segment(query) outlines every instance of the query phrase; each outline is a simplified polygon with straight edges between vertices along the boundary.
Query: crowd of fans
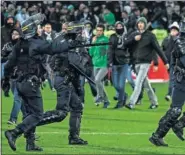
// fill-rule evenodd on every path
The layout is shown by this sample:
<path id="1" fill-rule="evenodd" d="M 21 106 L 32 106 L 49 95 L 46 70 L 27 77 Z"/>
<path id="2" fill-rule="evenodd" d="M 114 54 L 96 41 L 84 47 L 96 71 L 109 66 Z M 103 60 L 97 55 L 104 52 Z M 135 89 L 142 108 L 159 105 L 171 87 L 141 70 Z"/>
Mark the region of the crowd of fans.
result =
<path id="1" fill-rule="evenodd" d="M 30 2 L 24 1 L 4 1 L 1 5 L 1 26 L 5 25 L 5 19 L 9 16 L 13 16 L 16 21 L 18 27 L 22 21 L 26 19 L 30 16 L 37 13 L 42 12 L 45 16 L 45 23 L 50 22 L 54 30 L 58 32 L 61 30 L 61 24 L 65 22 L 74 21 L 80 21 L 89 20 L 93 23 L 94 27 L 100 23 L 104 23 L 108 28 L 114 25 L 116 21 L 122 21 L 130 31 L 135 28 L 136 21 L 139 17 L 144 16 L 148 21 L 151 29 L 167 29 L 169 25 L 175 21 L 179 22 L 183 18 L 185 18 L 185 2 L 183 1 L 178 2 L 178 1 L 145 1 L 140 1 L 136 2 L 130 1 L 87 1 L 83 2 L 73 1 L 28 1 Z"/>

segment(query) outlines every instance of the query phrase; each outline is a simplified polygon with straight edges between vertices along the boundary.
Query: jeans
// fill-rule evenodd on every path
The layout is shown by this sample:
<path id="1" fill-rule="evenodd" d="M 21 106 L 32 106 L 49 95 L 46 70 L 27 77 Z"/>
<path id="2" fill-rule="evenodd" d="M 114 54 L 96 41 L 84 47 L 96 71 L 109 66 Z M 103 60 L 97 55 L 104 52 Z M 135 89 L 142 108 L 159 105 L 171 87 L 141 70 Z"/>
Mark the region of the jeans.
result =
<path id="1" fill-rule="evenodd" d="M 130 98 L 130 104 L 135 105 L 135 104 L 137 101 L 140 94 L 141 93 L 143 84 L 144 84 L 144 88 L 146 89 L 148 96 L 151 102 L 151 104 L 156 105 L 158 104 L 157 98 L 153 90 L 147 77 L 147 74 L 150 67 L 150 64 L 144 63 L 142 64 L 138 64 L 135 66 L 136 70 L 136 74 L 137 74 L 135 86 L 134 90 Z"/>
<path id="2" fill-rule="evenodd" d="M 84 76 L 80 76 L 80 85 L 82 90 L 82 94 L 83 98 L 82 96 L 82 101 L 84 104 L 85 92 L 84 88 L 85 82 L 85 77 Z M 91 91 L 92 94 L 95 98 L 97 95 L 96 86 L 90 82 L 88 81 Z M 91 76 L 91 79 L 94 80 L 93 76 Z"/>
<path id="3" fill-rule="evenodd" d="M 12 80 L 11 83 L 11 90 L 14 96 L 13 106 L 11 112 L 10 119 L 11 121 L 15 121 L 16 123 L 18 116 L 18 115 L 22 105 L 22 100 L 18 94 L 17 88 L 16 85 L 16 81 Z"/>
<path id="4" fill-rule="evenodd" d="M 103 99 L 105 102 L 108 101 L 107 95 L 106 94 L 104 90 L 103 80 L 107 73 L 108 73 L 108 69 L 106 68 L 94 68 L 95 83 L 96 85 L 97 92 L 97 96 Z"/>
<path id="5" fill-rule="evenodd" d="M 128 68 L 128 64 L 124 64 L 126 65 L 117 65 L 113 66 L 112 74 L 113 80 L 113 84 L 115 88 L 118 93 L 118 101 L 124 101 L 125 91 L 125 84 L 127 76 Z"/>
<path id="6" fill-rule="evenodd" d="M 4 69 L 5 63 L 1 63 L 1 79 L 3 79 L 4 75 Z"/>

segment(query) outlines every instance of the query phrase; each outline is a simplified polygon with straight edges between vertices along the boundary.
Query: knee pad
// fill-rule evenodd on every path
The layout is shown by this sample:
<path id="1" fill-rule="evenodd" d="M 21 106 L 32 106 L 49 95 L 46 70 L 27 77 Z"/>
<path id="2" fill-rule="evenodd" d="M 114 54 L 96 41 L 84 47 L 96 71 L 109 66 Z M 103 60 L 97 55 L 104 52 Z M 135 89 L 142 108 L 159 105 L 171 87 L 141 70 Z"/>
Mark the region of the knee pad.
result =
<path id="1" fill-rule="evenodd" d="M 167 111 L 167 112 L 161 119 L 159 122 L 160 125 L 166 124 L 166 123 L 170 126 L 172 126 L 176 121 L 181 114 L 182 110 L 181 108 L 177 107 L 173 107 L 171 108 Z"/>
<path id="2" fill-rule="evenodd" d="M 59 122 L 60 122 L 65 119 L 68 113 L 60 110 L 58 110 L 56 114 L 56 121 Z"/>

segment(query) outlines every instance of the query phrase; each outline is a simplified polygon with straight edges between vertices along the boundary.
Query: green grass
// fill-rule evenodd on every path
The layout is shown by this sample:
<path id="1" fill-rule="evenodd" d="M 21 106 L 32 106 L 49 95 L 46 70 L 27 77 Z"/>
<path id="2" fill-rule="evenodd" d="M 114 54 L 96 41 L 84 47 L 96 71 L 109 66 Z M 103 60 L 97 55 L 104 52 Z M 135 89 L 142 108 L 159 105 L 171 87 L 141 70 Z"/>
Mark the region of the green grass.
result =
<path id="1" fill-rule="evenodd" d="M 180 141 L 171 131 L 165 138 L 166 142 L 168 142 L 169 146 L 168 148 L 156 147 L 150 144 L 148 140 L 152 133 L 156 128 L 159 120 L 169 107 L 170 103 L 167 102 L 163 99 L 167 91 L 167 84 L 151 84 L 156 88 L 157 94 L 159 101 L 159 108 L 155 110 L 149 110 L 148 108 L 150 104 L 146 92 L 142 105 L 138 105 L 135 110 L 131 111 L 127 109 L 123 108 L 118 110 L 113 109 L 116 103 L 113 99 L 115 92 L 112 86 L 106 87 L 107 92 L 111 103 L 110 107 L 107 109 L 103 109 L 102 106 L 97 107 L 94 105 L 93 98 L 91 95 L 90 90 L 88 85 L 86 85 L 86 101 L 84 110 L 84 114 L 82 120 L 81 133 L 81 137 L 88 141 L 90 145 L 84 146 L 68 146 L 68 124 L 69 116 L 63 122 L 51 124 L 43 127 L 38 127 L 37 134 L 40 138 L 38 144 L 43 147 L 44 151 L 36 154 L 185 154 L 185 142 Z M 4 136 L 4 131 L 13 127 L 7 125 L 7 121 L 9 118 L 9 114 L 11 110 L 12 104 L 12 94 L 10 98 L 6 98 L 2 97 L 2 154 L 34 154 L 25 152 L 25 140 L 22 135 L 22 137 L 18 139 L 16 143 L 17 147 L 17 151 L 13 152 L 9 147 L 7 141 Z M 51 92 L 47 86 L 43 91 L 44 109 L 47 110 L 55 108 L 56 100 L 56 96 L 55 92 Z M 129 85 L 127 85 L 126 89 L 130 96 L 132 91 Z M 21 118 L 21 113 L 18 121 L 20 122 Z"/>

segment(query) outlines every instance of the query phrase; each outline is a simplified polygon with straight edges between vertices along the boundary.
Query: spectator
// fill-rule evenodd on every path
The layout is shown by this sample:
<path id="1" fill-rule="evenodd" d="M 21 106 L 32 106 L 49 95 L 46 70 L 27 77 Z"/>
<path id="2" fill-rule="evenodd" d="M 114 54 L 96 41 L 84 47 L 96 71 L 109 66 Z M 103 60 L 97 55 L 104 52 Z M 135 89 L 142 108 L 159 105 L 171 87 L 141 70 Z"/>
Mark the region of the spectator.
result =
<path id="1" fill-rule="evenodd" d="M 148 22 L 149 20 L 148 11 L 149 13 L 148 8 L 145 7 L 142 11 L 141 16 L 141 17 L 145 17 L 147 20 Z"/>
<path id="2" fill-rule="evenodd" d="M 1 29 L 1 47 L 5 46 L 3 45 L 6 44 L 8 42 L 10 42 L 10 34 L 11 30 L 15 27 L 15 20 L 13 16 L 8 16 L 5 20 L 5 24 Z"/>
<path id="3" fill-rule="evenodd" d="M 103 13 L 103 18 L 105 22 L 106 25 L 114 25 L 115 23 L 115 17 L 113 13 L 109 10 L 106 8 L 105 9 Z"/>
<path id="4" fill-rule="evenodd" d="M 84 12 L 80 14 L 77 18 L 78 21 L 85 22 L 83 21 L 88 20 L 92 22 L 94 26 L 95 24 L 96 26 L 96 21 L 94 17 L 94 15 L 93 17 L 90 13 L 90 11 L 88 7 L 84 7 L 83 11 Z"/>
<path id="5" fill-rule="evenodd" d="M 146 18 L 142 17 L 138 19 L 137 24 L 137 31 L 133 32 L 126 41 L 126 44 L 129 44 L 131 48 L 132 46 L 133 56 L 134 61 L 135 60 L 134 65 L 135 63 L 135 69 L 137 74 L 135 87 L 133 92 L 130 98 L 129 104 L 125 106 L 130 109 L 134 109 L 134 107 L 137 101 L 142 89 L 142 87 L 143 83 L 145 88 L 146 88 L 151 104 L 150 109 L 154 109 L 158 107 L 158 103 L 157 98 L 153 90 L 147 77 L 147 74 L 150 67 L 151 62 L 153 59 L 154 54 L 150 51 L 156 51 L 160 56 L 165 64 L 167 64 L 166 67 L 168 68 L 167 60 L 165 56 L 161 50 L 159 46 L 155 36 L 150 32 L 146 30 L 147 23 Z"/>
<path id="6" fill-rule="evenodd" d="M 108 46 L 95 46 L 90 48 L 89 53 L 92 58 L 94 70 L 95 81 L 97 92 L 97 98 L 95 104 L 98 105 L 103 102 L 104 102 L 104 108 L 107 108 L 110 103 L 109 102 L 106 94 L 104 90 L 104 87 L 102 81 L 103 79 L 106 75 L 108 71 L 107 64 L 108 66 L 108 61 L 107 54 Z M 96 36 L 93 37 L 92 43 L 103 43 L 108 42 L 108 38 L 103 35 L 105 29 L 104 25 L 100 24 L 98 24 L 96 28 Z"/>
<path id="7" fill-rule="evenodd" d="M 176 22 L 175 21 L 179 23 L 180 22 L 182 18 L 180 14 L 180 6 L 179 5 L 175 5 L 174 8 L 172 15 L 172 20 L 171 18 L 172 22 Z"/>
<path id="8" fill-rule="evenodd" d="M 127 48 L 124 45 L 124 43 L 127 32 L 126 28 L 122 22 L 116 22 L 115 26 L 116 34 L 112 34 L 110 37 L 110 41 L 112 44 L 113 45 L 109 47 L 109 64 L 111 64 L 112 68 L 112 72 L 113 84 L 115 88 L 118 93 L 118 102 L 115 108 L 119 108 L 123 107 L 126 103 L 125 87 L 126 79 L 127 77 L 130 58 L 130 55 Z"/>
<path id="9" fill-rule="evenodd" d="M 67 33 L 67 32 L 68 28 L 67 30 L 68 27 L 68 23 L 63 23 L 62 26 L 62 33 Z"/>
<path id="10" fill-rule="evenodd" d="M 54 86 L 54 74 L 49 64 L 50 64 L 51 58 L 51 56 L 47 55 L 45 55 L 43 62 L 44 65 L 47 72 L 47 79 L 49 83 L 50 89 L 53 91 L 55 91 Z M 48 41 L 49 42 L 53 42 L 51 41 L 55 38 L 56 34 L 52 29 L 52 25 L 50 23 L 46 23 L 44 27 L 44 29 L 41 36 L 43 39 Z"/>
<path id="11" fill-rule="evenodd" d="M 73 5 L 69 5 L 68 8 L 69 14 L 67 19 L 68 23 L 70 21 L 75 21 L 75 17 L 74 14 L 75 10 Z"/>
<path id="12" fill-rule="evenodd" d="M 128 31 L 129 33 L 134 31 L 136 28 L 136 23 L 137 21 L 140 17 L 140 11 L 138 7 L 134 7 L 132 11 L 133 11 L 133 14 L 130 16 L 129 21 L 129 27 Z"/>
<path id="13" fill-rule="evenodd" d="M 23 9 L 19 10 L 15 17 L 17 21 L 19 21 L 21 23 L 25 20 L 29 18 L 29 16 L 27 12 L 26 13 L 26 8 L 21 8 Z"/>
<path id="14" fill-rule="evenodd" d="M 124 11 L 122 11 L 121 15 L 123 24 L 125 25 L 128 30 L 129 28 L 129 18 L 128 13 L 125 9 Z"/>

